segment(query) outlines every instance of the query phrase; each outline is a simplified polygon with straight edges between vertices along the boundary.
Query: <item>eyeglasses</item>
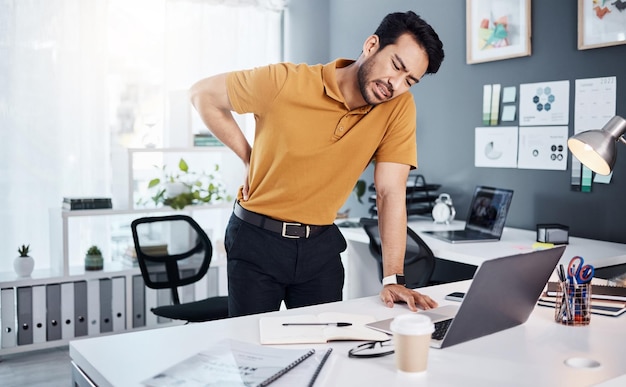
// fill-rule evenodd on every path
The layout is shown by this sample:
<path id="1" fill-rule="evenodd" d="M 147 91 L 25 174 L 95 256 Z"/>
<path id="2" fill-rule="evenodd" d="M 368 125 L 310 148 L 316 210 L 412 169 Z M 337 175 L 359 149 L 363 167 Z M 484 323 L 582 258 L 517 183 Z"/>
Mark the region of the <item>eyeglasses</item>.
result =
<path id="1" fill-rule="evenodd" d="M 393 344 L 391 338 L 390 340 L 380 341 L 374 341 L 365 343 L 353 348 L 349 350 L 349 357 L 354 358 L 372 358 L 386 356 L 394 353 L 394 349 Z"/>

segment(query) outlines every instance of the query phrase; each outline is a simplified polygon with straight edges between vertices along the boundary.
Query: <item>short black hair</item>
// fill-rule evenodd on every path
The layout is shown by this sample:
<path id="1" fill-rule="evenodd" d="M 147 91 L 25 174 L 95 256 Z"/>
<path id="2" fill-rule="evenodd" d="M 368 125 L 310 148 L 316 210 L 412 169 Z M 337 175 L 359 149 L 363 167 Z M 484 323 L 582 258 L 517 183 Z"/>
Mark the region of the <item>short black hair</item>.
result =
<path id="1" fill-rule="evenodd" d="M 394 44 L 401 35 L 408 33 L 412 35 L 418 44 L 424 48 L 429 58 L 429 63 L 425 74 L 433 74 L 438 71 L 444 58 L 443 44 L 434 30 L 427 22 L 411 10 L 406 12 L 398 12 L 387 14 L 374 33 L 379 37 L 380 50 L 390 44 Z"/>

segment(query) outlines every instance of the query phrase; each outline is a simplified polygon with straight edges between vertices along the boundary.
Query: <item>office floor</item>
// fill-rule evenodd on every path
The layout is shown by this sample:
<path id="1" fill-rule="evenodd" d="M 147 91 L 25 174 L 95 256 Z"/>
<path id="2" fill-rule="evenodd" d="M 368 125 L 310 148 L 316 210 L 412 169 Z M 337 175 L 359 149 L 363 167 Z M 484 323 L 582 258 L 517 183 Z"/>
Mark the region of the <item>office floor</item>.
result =
<path id="1" fill-rule="evenodd" d="M 25 386 L 42 387 L 50 387 L 71 386 L 71 369 L 68 345 L 63 347 L 2 356 L 0 358 L 0 384 L 4 387 L 21 387 Z"/>

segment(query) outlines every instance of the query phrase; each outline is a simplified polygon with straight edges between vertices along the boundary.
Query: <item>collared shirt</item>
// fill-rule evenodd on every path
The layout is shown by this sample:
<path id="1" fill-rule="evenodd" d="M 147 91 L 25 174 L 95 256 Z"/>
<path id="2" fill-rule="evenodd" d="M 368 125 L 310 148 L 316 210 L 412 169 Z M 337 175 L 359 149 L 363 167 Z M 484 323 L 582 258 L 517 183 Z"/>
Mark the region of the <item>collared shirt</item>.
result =
<path id="1" fill-rule="evenodd" d="M 416 141 L 415 135 L 416 117 L 413 96 L 408 92 L 382 104 L 349 109 L 336 81 L 336 69 L 350 65 L 354 61 L 338 60 L 325 65 L 313 65 L 282 63 L 230 73 L 227 79 L 228 94 L 234 110 L 239 113 L 253 113 L 256 121 L 255 138 L 251 154 L 249 184 L 249 200 L 241 203 L 246 209 L 281 220 L 318 225 L 332 224 L 337 212 L 346 201 L 360 176 L 371 160 L 400 163 L 417 167 Z"/>

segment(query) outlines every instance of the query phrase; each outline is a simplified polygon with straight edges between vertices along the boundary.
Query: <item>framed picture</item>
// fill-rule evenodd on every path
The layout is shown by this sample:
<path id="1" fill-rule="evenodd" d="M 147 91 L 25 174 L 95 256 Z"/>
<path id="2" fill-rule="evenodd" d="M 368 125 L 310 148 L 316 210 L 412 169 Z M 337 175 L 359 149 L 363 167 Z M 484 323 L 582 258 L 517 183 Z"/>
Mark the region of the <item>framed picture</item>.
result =
<path id="1" fill-rule="evenodd" d="M 466 0 L 466 31 L 467 63 L 471 64 L 506 59 L 531 55 L 531 0 Z"/>
<path id="2" fill-rule="evenodd" d="M 626 1 L 622 0 L 609 1 L 589 0 L 578 0 L 578 49 L 582 50 L 609 46 L 626 44 Z"/>

